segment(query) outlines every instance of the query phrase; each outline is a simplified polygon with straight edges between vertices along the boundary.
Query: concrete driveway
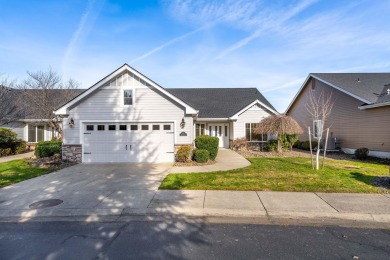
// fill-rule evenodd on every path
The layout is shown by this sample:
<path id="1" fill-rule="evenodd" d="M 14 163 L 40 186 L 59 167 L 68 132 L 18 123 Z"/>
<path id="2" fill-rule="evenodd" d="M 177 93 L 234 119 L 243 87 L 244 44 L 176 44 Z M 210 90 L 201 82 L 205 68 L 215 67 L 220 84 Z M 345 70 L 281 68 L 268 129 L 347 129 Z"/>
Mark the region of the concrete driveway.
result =
<path id="1" fill-rule="evenodd" d="M 51 209 L 55 209 L 58 214 L 65 214 L 59 209 L 109 209 L 114 213 L 127 207 L 136 208 L 146 208 L 152 199 L 161 182 L 171 167 L 171 164 L 80 164 L 55 172 L 0 189 L 0 214 L 7 215 L 20 215 L 22 217 L 27 211 L 31 214 L 29 205 L 35 202 L 51 199 L 58 199 L 64 201 L 57 206 L 38 210 L 34 213 L 39 213 L 43 216 L 48 215 L 52 215 Z"/>

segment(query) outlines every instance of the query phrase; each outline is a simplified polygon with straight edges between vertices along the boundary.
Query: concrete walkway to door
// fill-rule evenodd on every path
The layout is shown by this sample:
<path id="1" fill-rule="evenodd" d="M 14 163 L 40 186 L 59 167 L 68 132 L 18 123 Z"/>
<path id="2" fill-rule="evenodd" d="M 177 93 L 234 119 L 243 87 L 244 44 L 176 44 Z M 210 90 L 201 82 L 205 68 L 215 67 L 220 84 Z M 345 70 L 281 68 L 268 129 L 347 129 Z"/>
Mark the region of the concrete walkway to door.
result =
<path id="1" fill-rule="evenodd" d="M 236 169 L 246 167 L 250 165 L 250 162 L 240 155 L 232 150 L 220 148 L 217 156 L 215 164 L 200 166 L 175 166 L 168 172 L 173 173 L 182 173 L 201 172 L 224 171 Z"/>

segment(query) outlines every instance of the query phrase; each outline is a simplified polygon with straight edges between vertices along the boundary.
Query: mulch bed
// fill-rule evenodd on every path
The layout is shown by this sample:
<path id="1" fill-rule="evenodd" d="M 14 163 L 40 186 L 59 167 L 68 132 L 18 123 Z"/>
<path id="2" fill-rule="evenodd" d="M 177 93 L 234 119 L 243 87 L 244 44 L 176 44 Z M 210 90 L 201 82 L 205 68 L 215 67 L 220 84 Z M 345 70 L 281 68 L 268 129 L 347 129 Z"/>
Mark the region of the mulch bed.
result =
<path id="1" fill-rule="evenodd" d="M 208 162 L 204 163 L 198 163 L 194 161 L 186 162 L 176 162 L 175 161 L 174 166 L 180 167 L 195 166 L 200 166 L 211 165 L 216 163 L 216 161 L 209 160 Z"/>
<path id="2" fill-rule="evenodd" d="M 58 155 L 54 155 L 50 157 L 38 158 L 34 158 L 29 161 L 28 164 L 32 166 L 42 168 L 61 169 L 69 167 L 74 165 L 77 163 L 74 163 L 62 161 L 61 157 Z"/>

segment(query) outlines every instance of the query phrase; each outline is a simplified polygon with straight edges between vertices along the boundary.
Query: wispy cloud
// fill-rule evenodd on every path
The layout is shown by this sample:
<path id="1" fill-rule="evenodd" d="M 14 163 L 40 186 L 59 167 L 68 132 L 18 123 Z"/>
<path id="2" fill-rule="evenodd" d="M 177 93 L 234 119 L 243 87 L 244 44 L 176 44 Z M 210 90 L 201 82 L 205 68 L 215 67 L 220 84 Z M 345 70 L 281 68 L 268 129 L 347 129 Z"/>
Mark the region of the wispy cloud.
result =
<path id="1" fill-rule="evenodd" d="M 186 38 L 203 30 L 204 30 L 209 27 L 213 25 L 212 24 L 208 24 L 199 28 L 184 34 L 170 40 L 158 46 L 136 58 L 135 58 L 129 62 L 132 64 L 145 58 L 165 48 Z"/>
<path id="2" fill-rule="evenodd" d="M 283 13 L 275 12 L 275 10 L 271 11 L 276 13 L 275 15 L 269 16 L 266 20 L 262 19 L 258 20 L 255 24 L 260 23 L 260 28 L 256 29 L 253 33 L 237 42 L 225 50 L 220 53 L 215 59 L 220 59 L 224 57 L 232 52 L 241 48 L 247 45 L 247 44 L 261 36 L 264 31 L 275 29 L 279 27 L 284 23 L 289 20 L 293 17 L 298 14 L 318 0 L 304 0 L 294 7 L 288 11 Z"/>
<path id="3" fill-rule="evenodd" d="M 100 11 L 104 4 L 104 0 L 89 0 L 86 8 L 82 15 L 79 23 L 76 29 L 73 34 L 71 39 L 67 46 L 63 59 L 62 64 L 62 73 L 64 76 L 67 75 L 69 68 L 71 62 L 82 42 L 82 39 L 87 36 L 87 35 L 92 28 L 94 23 L 97 18 Z"/>

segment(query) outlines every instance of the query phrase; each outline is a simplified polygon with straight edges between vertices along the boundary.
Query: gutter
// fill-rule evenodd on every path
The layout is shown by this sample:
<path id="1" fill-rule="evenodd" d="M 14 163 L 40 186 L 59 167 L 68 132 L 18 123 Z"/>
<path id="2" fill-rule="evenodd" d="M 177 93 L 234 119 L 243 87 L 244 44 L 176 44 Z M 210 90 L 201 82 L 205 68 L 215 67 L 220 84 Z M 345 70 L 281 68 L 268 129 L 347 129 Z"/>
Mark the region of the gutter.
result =
<path id="1" fill-rule="evenodd" d="M 377 104 L 374 104 L 361 106 L 357 107 L 361 110 L 363 110 L 373 108 L 379 107 L 388 106 L 390 105 L 390 101 L 388 102 L 381 103 Z"/>

